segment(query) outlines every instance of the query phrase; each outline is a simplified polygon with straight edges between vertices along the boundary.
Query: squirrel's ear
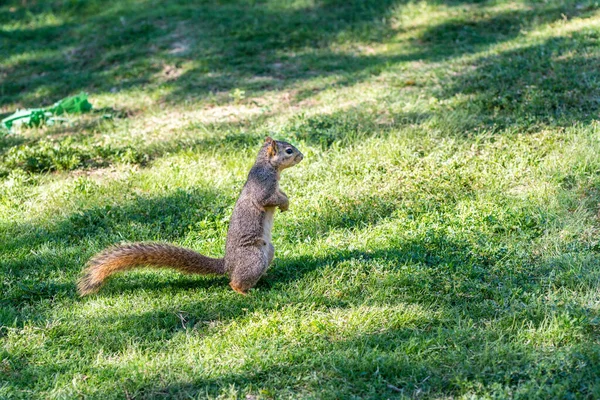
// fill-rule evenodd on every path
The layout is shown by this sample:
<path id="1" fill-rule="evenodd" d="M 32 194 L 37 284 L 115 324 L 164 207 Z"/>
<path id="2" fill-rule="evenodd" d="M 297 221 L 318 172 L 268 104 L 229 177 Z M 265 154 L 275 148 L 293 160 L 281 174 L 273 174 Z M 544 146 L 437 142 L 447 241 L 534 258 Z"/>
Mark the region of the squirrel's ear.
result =
<path id="1" fill-rule="evenodd" d="M 276 142 L 270 137 L 268 135 L 265 141 L 265 142 L 268 146 L 267 150 L 267 154 L 270 156 L 273 156 L 277 154 L 277 146 Z"/>

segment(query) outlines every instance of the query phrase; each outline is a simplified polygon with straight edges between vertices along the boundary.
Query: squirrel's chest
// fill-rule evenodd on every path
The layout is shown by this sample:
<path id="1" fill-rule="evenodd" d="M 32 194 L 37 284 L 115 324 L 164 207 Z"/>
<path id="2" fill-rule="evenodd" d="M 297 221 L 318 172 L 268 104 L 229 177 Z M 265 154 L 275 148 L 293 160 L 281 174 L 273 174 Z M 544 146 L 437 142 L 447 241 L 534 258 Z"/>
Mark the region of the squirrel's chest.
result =
<path id="1" fill-rule="evenodd" d="M 272 237 L 272 229 L 274 221 L 275 207 L 270 207 L 265 209 L 265 213 L 263 223 L 263 234 L 262 236 L 265 243 L 271 243 Z"/>

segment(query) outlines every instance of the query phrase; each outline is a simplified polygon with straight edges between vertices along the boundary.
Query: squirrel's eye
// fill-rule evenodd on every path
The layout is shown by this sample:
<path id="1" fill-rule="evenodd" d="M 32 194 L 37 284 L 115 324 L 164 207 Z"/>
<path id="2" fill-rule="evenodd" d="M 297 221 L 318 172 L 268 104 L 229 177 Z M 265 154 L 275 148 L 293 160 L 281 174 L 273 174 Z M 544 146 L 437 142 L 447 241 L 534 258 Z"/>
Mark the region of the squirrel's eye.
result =
<path id="1" fill-rule="evenodd" d="M 287 148 L 285 152 L 288 154 L 293 154 L 293 150 L 291 148 Z"/>

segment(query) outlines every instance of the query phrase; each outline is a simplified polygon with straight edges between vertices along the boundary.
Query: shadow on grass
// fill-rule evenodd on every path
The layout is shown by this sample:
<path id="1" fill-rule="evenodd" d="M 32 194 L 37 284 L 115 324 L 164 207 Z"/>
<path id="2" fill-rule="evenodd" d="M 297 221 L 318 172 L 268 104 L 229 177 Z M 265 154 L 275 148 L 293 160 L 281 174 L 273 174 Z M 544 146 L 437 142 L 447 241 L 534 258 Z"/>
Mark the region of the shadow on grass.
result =
<path id="1" fill-rule="evenodd" d="M 472 125 L 483 124 L 495 125 L 500 129 L 511 127 L 533 130 L 539 129 L 539 124 L 568 126 L 576 122 L 589 122 L 596 118 L 600 105 L 600 77 L 595 66 L 600 63 L 600 54 L 597 50 L 597 34 L 592 32 L 575 32 L 571 36 L 558 37 L 547 40 L 540 44 L 511 50 L 484 58 L 469 72 L 456 76 L 439 94 L 441 98 L 451 99 L 459 95 L 464 96 L 458 108 L 472 109 L 475 113 Z"/>
<path id="2" fill-rule="evenodd" d="M 10 5 L 4 5 L 6 22 L 28 22 L 32 16 L 54 14 L 59 22 L 55 25 L 34 28 L 24 27 L 3 31 L 0 35 L 11 38 L 3 50 L 6 59 L 16 58 L 3 69 L 15 79 L 3 83 L 2 104 L 17 102 L 24 106 L 36 106 L 41 94 L 54 99 L 84 88 L 96 93 L 142 87 L 156 80 L 167 65 L 173 66 L 173 82 L 175 90 L 170 98 L 175 101 L 232 88 L 241 79 L 281 70 L 280 65 L 274 66 L 280 52 L 286 53 L 309 46 L 324 47 L 342 34 L 347 40 L 366 38 L 379 41 L 393 32 L 383 20 L 397 1 L 387 0 L 374 2 L 353 1 L 349 2 L 322 1 L 311 7 L 298 8 L 283 3 L 254 6 L 244 1 L 217 3 L 172 1 L 159 7 L 148 6 L 147 2 L 88 2 L 59 6 L 51 2 L 39 2 L 26 9 L 16 2 L 13 13 L 8 11 Z M 195 62 L 193 72 L 183 73 L 177 69 L 187 62 Z"/>
<path id="3" fill-rule="evenodd" d="M 583 4 L 565 2 L 543 5 L 532 3 L 526 8 L 517 10 L 502 11 L 496 13 L 483 9 L 479 13 L 460 15 L 446 22 L 432 26 L 424 31 L 413 43 L 415 48 L 425 47 L 430 57 L 438 55 L 440 59 L 452 56 L 476 53 L 493 45 L 503 43 L 522 35 L 524 31 L 558 21 L 576 17 L 584 17 L 593 15 L 596 7 L 590 3 L 588 8 Z M 432 61 L 440 61 L 433 58 Z"/>
<path id="4" fill-rule="evenodd" d="M 593 348 L 562 348 L 552 352 L 530 346 L 512 343 L 506 338 L 499 339 L 485 329 L 464 329 L 417 324 L 417 326 L 378 333 L 355 335 L 338 341 L 325 337 L 317 338 L 309 345 L 291 345 L 281 350 L 277 361 L 262 362 L 258 368 L 253 362 L 237 373 L 224 373 L 214 378 L 207 377 L 165 385 L 149 384 L 131 387 L 138 397 L 146 399 L 165 398 L 187 398 L 201 394 L 217 395 L 250 387 L 259 393 L 278 393 L 284 387 L 289 395 L 301 397 L 303 392 L 316 393 L 322 398 L 356 397 L 378 399 L 401 395 L 418 398 L 424 396 L 445 397 L 466 394 L 459 381 L 468 381 L 471 385 L 470 394 L 491 389 L 501 397 L 509 397 L 517 393 L 524 398 L 537 398 L 541 391 L 571 397 L 572 393 L 584 397 L 596 397 L 600 392 L 600 386 L 595 378 L 597 372 L 596 363 L 600 357 L 600 352 Z M 415 354 L 414 337 L 438 351 Z M 451 329 L 450 337 L 444 329 Z M 323 385 L 323 381 L 336 384 Z M 289 362 L 287 356 L 295 361 Z"/>
<path id="5" fill-rule="evenodd" d="M 15 4 L 15 11 L 5 13 L 6 23 L 27 22 L 36 15 L 55 15 L 58 23 L 35 28 L 23 27 L 3 32 L 3 36 L 10 38 L 3 50 L 7 61 L 4 71 L 13 78 L 2 83 L 3 96 L 0 105 L 14 103 L 24 106 L 37 106 L 41 98 L 54 100 L 84 89 L 97 93 L 147 87 L 162 82 L 171 89 L 166 100 L 179 103 L 238 88 L 250 94 L 268 89 L 282 89 L 296 82 L 333 74 L 341 74 L 336 84 L 342 86 L 350 85 L 405 61 L 435 61 L 479 51 L 491 45 L 512 39 L 525 29 L 573 16 L 590 14 L 590 9 L 575 2 L 531 6 L 527 9 L 491 14 L 484 13 L 476 20 L 457 19 L 427 29 L 414 44 L 415 51 L 404 55 L 355 55 L 331 51 L 330 46 L 336 43 L 393 42 L 393 35 L 403 28 L 392 27 L 391 13 L 402 1 L 320 1 L 310 7 L 299 7 L 278 3 L 255 6 L 243 1 L 216 3 L 173 1 L 158 7 L 149 7 L 146 2 L 100 2 L 70 3 L 60 6 L 52 2 L 37 2 L 27 10 L 19 4 Z M 454 6 L 470 2 L 450 2 Z M 545 62 L 535 57 L 532 62 Z"/>

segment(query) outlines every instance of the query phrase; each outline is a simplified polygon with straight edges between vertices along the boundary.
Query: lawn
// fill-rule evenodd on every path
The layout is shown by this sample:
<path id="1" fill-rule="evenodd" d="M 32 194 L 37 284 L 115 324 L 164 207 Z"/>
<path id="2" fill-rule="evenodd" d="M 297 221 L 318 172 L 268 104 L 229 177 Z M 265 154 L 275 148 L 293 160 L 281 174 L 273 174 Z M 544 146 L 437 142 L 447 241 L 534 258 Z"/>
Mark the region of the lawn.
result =
<path id="1" fill-rule="evenodd" d="M 256 0 L 186 1 L 124 0 L 8 0 L 0 4 L 0 117 L 21 108 L 47 106 L 62 98 L 86 91 L 94 111 L 71 119 L 71 123 L 23 130 L 0 139 L 0 399 L 106 399 L 209 398 L 213 399 L 600 398 L 600 4 L 592 0 L 423 0 Z M 275 261 L 268 273 L 246 298 L 232 291 L 223 277 L 198 277 L 151 269 L 116 275 L 97 295 L 79 298 L 75 283 L 88 258 L 109 245 L 125 241 L 161 241 L 189 247 L 211 256 L 222 256 L 229 215 L 265 135 L 293 142 L 306 156 L 301 164 L 282 173 L 281 187 L 290 197 L 290 212 L 276 215 L 274 229 Z"/>

